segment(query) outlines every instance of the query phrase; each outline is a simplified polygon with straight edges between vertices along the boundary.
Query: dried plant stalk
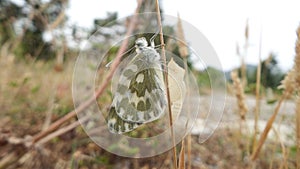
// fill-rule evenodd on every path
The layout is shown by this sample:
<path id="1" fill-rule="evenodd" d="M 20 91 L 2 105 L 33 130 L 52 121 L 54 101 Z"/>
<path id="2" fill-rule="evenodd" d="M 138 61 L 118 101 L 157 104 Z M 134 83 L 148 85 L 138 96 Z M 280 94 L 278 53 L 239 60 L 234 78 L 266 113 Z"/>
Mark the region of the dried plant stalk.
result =
<path id="1" fill-rule="evenodd" d="M 238 109 L 240 117 L 241 120 L 245 120 L 245 116 L 248 110 L 248 108 L 245 102 L 245 99 L 243 85 L 241 83 L 240 79 L 239 79 L 236 71 L 232 71 L 234 72 L 231 72 L 231 77 L 233 81 L 233 85 L 235 89 L 235 94 L 237 99 L 238 105 Z"/>
<path id="2" fill-rule="evenodd" d="M 171 130 L 171 134 L 173 147 L 172 149 L 173 153 L 173 164 L 175 169 L 177 169 L 177 156 L 175 138 L 174 132 L 173 125 L 172 108 L 171 108 L 169 84 L 168 79 L 168 70 L 166 60 L 165 50 L 165 46 L 163 34 L 163 30 L 161 20 L 161 16 L 160 11 L 159 2 L 160 1 L 156 0 L 156 10 L 157 16 L 158 26 L 160 30 L 160 40 L 162 48 L 161 53 L 162 58 L 164 65 L 164 71 L 165 83 L 167 98 L 168 103 L 169 125 Z"/>
<path id="3" fill-rule="evenodd" d="M 69 125 L 59 129 L 52 133 L 47 135 L 47 137 L 45 137 L 37 142 L 36 141 L 36 145 L 39 145 L 44 144 L 52 139 L 61 135 L 81 125 L 82 124 L 78 121 L 76 121 L 74 122 Z M 88 120 L 88 119 L 87 117 L 84 121 Z M 82 120 L 81 122 L 83 122 Z"/>
<path id="4" fill-rule="evenodd" d="M 3 157 L 0 161 L 0 169 L 3 169 L 7 167 L 11 164 L 16 162 L 18 159 L 18 158 L 15 152 L 12 152 L 8 154 Z"/>
<path id="5" fill-rule="evenodd" d="M 249 46 L 249 29 L 248 18 L 247 20 L 245 30 L 245 41 L 244 50 L 244 54 L 241 58 L 241 70 L 242 84 L 244 88 L 246 87 L 247 83 L 247 68 L 245 62 L 246 57 L 248 48 Z"/>
<path id="6" fill-rule="evenodd" d="M 183 29 L 182 24 L 181 18 L 180 17 L 178 13 L 178 17 L 177 30 L 178 28 L 177 33 L 177 35 L 179 39 L 179 41 L 177 41 L 179 48 L 179 52 L 181 57 L 183 58 L 187 58 L 188 54 L 189 54 L 188 49 L 185 43 L 186 43 L 186 42 Z"/>
<path id="7" fill-rule="evenodd" d="M 297 97 L 296 108 L 296 113 L 295 111 L 296 115 L 296 145 L 297 151 L 296 158 L 297 168 L 300 168 L 300 97 Z"/>
<path id="8" fill-rule="evenodd" d="M 254 118 L 255 116 L 254 123 L 254 132 L 252 144 L 252 150 L 254 151 L 256 147 L 256 138 L 259 131 L 258 130 L 258 122 L 260 110 L 260 93 L 261 75 L 261 58 L 262 40 L 262 32 L 261 30 L 260 35 L 259 49 L 258 64 L 256 74 L 256 101 Z"/>
<path id="9" fill-rule="evenodd" d="M 295 86 L 298 93 L 299 93 L 300 87 L 300 50 L 300 27 L 299 25 L 297 32 L 297 36 L 298 38 L 296 42 L 296 46 L 295 49 L 296 53 L 294 66 L 295 68 Z M 297 168 L 300 168 L 300 97 L 297 97 L 296 112 L 296 141 L 297 153 L 296 158 Z"/>
<path id="10" fill-rule="evenodd" d="M 261 148 L 265 141 L 275 119 L 278 113 L 282 103 L 286 98 L 290 97 L 290 96 L 295 90 L 296 88 L 296 91 L 299 91 L 300 81 L 300 72 L 299 74 L 300 68 L 300 27 L 299 25 L 297 32 L 297 36 L 298 38 L 296 42 L 296 48 L 295 46 L 296 55 L 294 61 L 294 65 L 292 70 L 288 72 L 284 79 L 279 87 L 284 89 L 283 94 L 280 99 L 274 111 L 274 113 L 268 121 L 266 126 L 259 140 L 258 145 L 250 158 L 254 161 L 257 157 L 259 153 Z M 300 127 L 298 127 L 299 123 L 298 124 L 298 119 L 296 119 L 296 128 L 297 145 L 300 145 L 300 133 L 299 133 Z M 299 159 L 297 159 L 297 167 L 299 167 L 300 169 L 300 146 L 297 146 L 297 157 L 299 157 Z M 299 116 L 297 110 L 296 111 L 296 118 Z M 299 134 L 299 138 L 298 137 Z"/>
<path id="11" fill-rule="evenodd" d="M 179 157 L 179 164 L 178 169 L 185 169 L 185 147 L 184 140 L 182 140 L 181 145 L 182 146 L 181 149 Z"/>
<path id="12" fill-rule="evenodd" d="M 251 160 L 253 161 L 257 158 L 260 151 L 266 139 L 269 132 L 272 127 L 272 123 L 273 124 L 278 113 L 283 102 L 286 98 L 287 95 L 285 93 L 280 99 L 277 105 L 276 106 L 276 107 L 273 114 L 270 119 L 269 119 L 263 132 L 260 137 L 260 139 L 259 139 L 257 147 L 256 146 L 255 150 L 251 156 Z"/>
<path id="13" fill-rule="evenodd" d="M 189 56 L 188 48 L 186 44 L 186 42 L 182 25 L 182 22 L 180 17 L 178 13 L 177 33 L 177 35 L 179 39 L 177 42 L 178 43 L 180 56 L 183 58 L 184 62 L 184 66 L 187 72 L 188 67 L 187 60 L 188 54 Z M 191 145 L 192 139 L 191 134 L 190 132 L 187 136 L 187 169 L 191 169 L 191 160 L 192 162 L 191 155 Z M 190 118 L 190 111 L 189 106 L 187 111 L 188 113 L 188 118 Z M 187 96 L 189 96 L 189 91 L 188 89 L 187 93 L 188 91 Z M 186 84 L 187 88 L 189 85 L 190 84 Z M 189 83 L 187 80 L 186 83 Z"/>

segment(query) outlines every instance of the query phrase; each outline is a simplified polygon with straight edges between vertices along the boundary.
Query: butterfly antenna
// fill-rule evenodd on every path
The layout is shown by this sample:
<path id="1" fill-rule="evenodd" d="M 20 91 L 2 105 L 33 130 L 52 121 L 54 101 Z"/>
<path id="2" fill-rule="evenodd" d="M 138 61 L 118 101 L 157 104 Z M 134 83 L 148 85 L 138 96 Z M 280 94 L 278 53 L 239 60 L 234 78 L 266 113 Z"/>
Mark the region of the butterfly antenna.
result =
<path id="1" fill-rule="evenodd" d="M 158 45 L 154 46 L 154 50 L 155 49 L 162 47 L 164 45 L 159 44 L 161 45 Z"/>
<path id="2" fill-rule="evenodd" d="M 122 56 L 128 53 L 134 48 L 136 47 L 134 45 L 133 47 L 129 49 L 125 52 L 121 54 Z M 109 62 L 105 65 L 106 68 L 110 68 L 110 67 L 114 60 L 113 60 Z"/>
<path id="3" fill-rule="evenodd" d="M 151 37 L 150 41 L 151 47 L 153 47 L 154 49 L 155 45 L 154 41 L 156 37 L 159 33 L 159 30 L 157 30 L 155 34 Z"/>

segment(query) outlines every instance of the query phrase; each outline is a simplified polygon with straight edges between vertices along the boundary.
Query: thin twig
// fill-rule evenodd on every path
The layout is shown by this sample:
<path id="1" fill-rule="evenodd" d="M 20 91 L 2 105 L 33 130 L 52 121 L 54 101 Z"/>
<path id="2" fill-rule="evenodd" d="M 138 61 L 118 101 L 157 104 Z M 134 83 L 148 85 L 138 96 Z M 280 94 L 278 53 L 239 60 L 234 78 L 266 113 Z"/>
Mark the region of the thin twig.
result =
<path id="1" fill-rule="evenodd" d="M 256 98 L 255 115 L 254 128 L 254 132 L 252 146 L 253 147 L 252 150 L 254 151 L 256 147 L 256 143 L 257 141 L 256 139 L 258 131 L 258 122 L 260 110 L 260 94 L 261 72 L 261 59 L 262 41 L 262 29 L 260 33 L 259 51 L 259 56 L 257 69 L 256 76 Z"/>
<path id="2" fill-rule="evenodd" d="M 16 152 L 12 152 L 10 153 L 5 155 L 0 161 L 0 169 L 3 169 L 9 166 L 10 164 L 15 163 L 16 160 L 17 162 L 18 156 L 17 158 Z"/>
<path id="3" fill-rule="evenodd" d="M 50 96 L 48 105 L 48 109 L 46 113 L 45 121 L 43 125 L 42 130 L 46 130 L 49 126 L 50 125 L 53 112 L 55 99 L 56 91 L 55 89 L 54 92 Z M 54 88 L 56 88 L 56 85 L 55 86 Z M 58 83 L 54 83 L 56 84 Z"/>
<path id="4" fill-rule="evenodd" d="M 177 157 L 176 148 L 175 137 L 173 127 L 173 123 L 172 112 L 171 107 L 169 86 L 168 77 L 168 72 L 166 60 L 165 49 L 164 39 L 163 34 L 163 30 L 161 20 L 161 16 L 160 11 L 159 2 L 160 1 L 156 0 L 156 10 L 157 14 L 158 26 L 160 29 L 160 40 L 162 48 L 161 52 L 163 63 L 164 61 L 164 66 L 165 82 L 167 98 L 168 102 L 169 118 L 169 125 L 171 130 L 171 134 L 173 146 L 172 151 L 173 149 L 173 164 L 175 169 L 177 169 Z"/>
<path id="5" fill-rule="evenodd" d="M 77 127 L 82 123 L 83 123 L 88 120 L 90 119 L 88 117 L 84 117 L 86 118 L 80 120 L 80 122 L 78 121 L 76 121 L 67 126 L 55 131 L 55 132 L 52 133 L 48 135 L 42 139 L 37 142 L 36 141 L 36 145 L 40 145 L 45 143 L 56 137 L 61 135 Z"/>
<path id="6" fill-rule="evenodd" d="M 182 140 L 181 145 L 181 149 L 179 157 L 179 163 L 178 161 L 179 165 L 178 163 L 178 169 L 185 169 L 185 145 L 184 140 Z"/>
<path id="7" fill-rule="evenodd" d="M 76 116 L 76 112 L 80 113 L 94 102 L 94 100 L 100 96 L 102 94 L 112 78 L 115 71 L 122 58 L 122 54 L 125 52 L 126 48 L 128 45 L 128 38 L 125 38 L 125 39 L 121 45 L 116 56 L 116 57 L 113 62 L 108 75 L 104 78 L 103 82 L 99 88 L 95 93 L 95 95 L 90 98 L 85 102 L 80 105 L 77 109 L 70 112 L 55 122 L 46 130 L 39 133 L 34 136 L 33 137 L 33 143 L 35 143 L 41 139 L 57 129 L 64 123 L 72 118 Z M 131 20 L 125 37 L 129 37 L 133 32 L 134 29 L 136 25 L 137 16 L 141 6 L 142 2 L 142 0 L 137 0 L 138 4 L 134 14 Z"/>
<path id="8" fill-rule="evenodd" d="M 179 47 L 179 51 L 180 55 L 183 59 L 184 63 L 184 67 L 186 70 L 187 71 L 186 74 L 188 74 L 188 59 L 189 51 L 187 45 L 186 47 L 186 42 L 181 19 L 178 12 L 177 17 L 178 17 L 177 30 L 177 35 L 180 40 L 181 41 L 177 41 Z M 187 136 L 187 169 L 191 169 L 192 160 L 191 149 L 192 139 L 190 131 Z M 189 119 L 190 117 L 190 106 L 188 106 L 187 109 L 187 115 Z M 185 99 L 189 99 L 190 93 L 190 89 L 188 89 L 187 92 L 187 96 L 189 96 Z M 186 86 L 189 87 L 189 80 L 186 80 Z M 189 76 L 186 76 L 186 78 L 189 78 Z M 188 101 L 187 101 L 188 103 L 190 102 Z"/>

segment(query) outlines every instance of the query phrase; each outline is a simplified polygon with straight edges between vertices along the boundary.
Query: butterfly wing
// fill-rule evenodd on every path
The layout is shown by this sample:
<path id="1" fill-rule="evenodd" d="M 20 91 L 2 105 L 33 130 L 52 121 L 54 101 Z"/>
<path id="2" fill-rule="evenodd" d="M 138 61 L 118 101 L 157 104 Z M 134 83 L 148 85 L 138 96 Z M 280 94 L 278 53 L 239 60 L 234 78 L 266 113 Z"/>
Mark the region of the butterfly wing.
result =
<path id="1" fill-rule="evenodd" d="M 116 112 L 120 118 L 126 121 L 133 122 L 141 123 L 145 123 L 153 121 L 159 118 L 164 112 L 166 105 L 166 101 L 165 97 L 164 86 L 162 82 L 162 78 L 158 76 L 159 71 L 152 67 L 153 68 L 148 68 L 141 71 L 134 75 L 131 80 L 123 80 L 130 83 L 126 85 L 121 83 L 116 91 L 119 92 L 118 97 L 115 101 Z"/>
<path id="2" fill-rule="evenodd" d="M 142 53 L 138 53 L 134 58 L 127 66 L 123 71 L 120 77 L 116 93 L 113 102 L 115 106 L 117 115 L 121 118 L 126 121 L 138 123 L 144 123 L 156 120 L 162 115 L 166 106 L 166 102 L 161 68 L 160 64 L 155 62 L 147 61 L 147 56 Z"/>
<path id="3" fill-rule="evenodd" d="M 121 133 L 128 132 L 136 128 L 144 123 L 150 122 L 155 120 L 159 118 L 164 112 L 167 104 L 165 91 L 164 88 L 163 77 L 161 68 L 161 64 L 155 61 L 151 60 L 149 62 L 149 57 L 143 53 L 139 53 L 122 70 L 119 77 L 118 82 L 113 100 L 109 114 L 107 119 L 108 123 L 109 130 L 114 133 Z M 151 52 L 158 55 L 158 53 L 153 49 Z"/>
<path id="4" fill-rule="evenodd" d="M 115 107 L 111 107 L 107 118 L 107 122 L 108 128 L 111 133 L 115 133 L 119 134 L 124 133 L 131 131 L 135 129 L 141 125 L 143 124 L 141 123 L 136 123 L 125 121 L 118 116 L 116 112 Z"/>

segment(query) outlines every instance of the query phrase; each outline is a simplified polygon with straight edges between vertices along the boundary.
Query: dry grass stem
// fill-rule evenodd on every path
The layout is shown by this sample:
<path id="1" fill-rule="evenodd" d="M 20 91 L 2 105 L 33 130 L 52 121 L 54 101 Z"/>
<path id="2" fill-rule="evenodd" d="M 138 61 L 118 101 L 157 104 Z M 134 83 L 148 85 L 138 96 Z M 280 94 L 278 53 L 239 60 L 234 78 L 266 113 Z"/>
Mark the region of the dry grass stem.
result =
<path id="1" fill-rule="evenodd" d="M 82 118 L 80 122 L 78 121 L 76 121 L 70 124 L 69 125 L 62 128 L 48 135 L 42 139 L 37 142 L 36 141 L 36 145 L 38 145 L 38 146 L 42 144 L 44 144 L 49 141 L 56 137 L 61 135 L 79 126 L 80 126 L 80 124 L 88 120 L 89 118 L 87 117 L 83 119 Z"/>
<path id="2" fill-rule="evenodd" d="M 296 51 L 295 61 L 293 69 L 287 74 L 279 87 L 280 88 L 284 89 L 283 94 L 277 104 L 273 114 L 268 121 L 266 126 L 262 134 L 261 135 L 257 146 L 253 152 L 251 158 L 253 161 L 257 158 L 260 151 L 274 122 L 277 115 L 284 100 L 289 97 L 293 93 L 295 89 L 299 89 L 300 79 L 300 74 L 298 73 L 300 70 L 300 26 L 297 31 L 298 40 L 297 40 L 295 49 Z M 297 156 L 299 156 L 300 157 L 300 146 L 297 152 Z M 297 161 L 298 167 L 300 167 L 300 158 Z M 296 132 L 298 136 L 298 131 L 296 126 L 296 128 Z M 296 110 L 296 117 L 297 117 L 298 112 Z M 300 123 L 296 123 L 297 127 Z M 299 142 L 297 138 L 297 142 L 296 144 Z M 297 119 L 296 119 L 296 122 L 299 120 Z M 299 138 L 300 140 L 300 135 Z M 298 154 L 299 151 L 299 155 Z"/>
<path id="3" fill-rule="evenodd" d="M 179 169 L 185 169 L 185 145 L 184 140 L 182 140 L 181 145 L 181 149 L 179 157 L 178 168 Z"/>
<path id="4" fill-rule="evenodd" d="M 187 169 L 191 169 L 192 165 L 192 155 L 191 151 L 192 147 L 192 137 L 190 132 L 187 137 Z"/>
<path id="5" fill-rule="evenodd" d="M 256 74 L 256 89 L 255 93 L 256 97 L 255 111 L 254 118 L 254 132 L 252 144 L 252 151 L 254 151 L 256 146 L 256 137 L 259 132 L 258 129 L 258 122 L 260 111 L 260 94 L 261 76 L 261 59 L 262 41 L 262 30 L 260 33 L 259 51 L 258 60 L 258 64 Z"/>
<path id="6" fill-rule="evenodd" d="M 12 152 L 8 154 L 0 160 L 0 169 L 3 169 L 7 167 L 12 163 L 16 162 L 18 159 L 17 154 L 16 156 L 15 152 Z"/>
<path id="7" fill-rule="evenodd" d="M 277 104 L 273 114 L 267 122 L 266 127 L 264 129 L 263 133 L 262 133 L 258 142 L 258 144 L 254 151 L 253 150 L 253 154 L 251 156 L 251 160 L 253 161 L 257 159 L 255 158 L 257 158 L 260 151 L 265 141 L 270 130 L 271 129 L 277 115 L 283 102 L 287 97 L 287 95 L 285 92 L 281 97 L 278 103 Z"/>
<path id="8" fill-rule="evenodd" d="M 173 147 L 172 149 L 173 153 L 173 164 L 175 169 L 177 169 L 177 155 L 176 148 L 174 131 L 173 126 L 173 120 L 171 107 L 169 86 L 168 77 L 168 72 L 166 60 L 165 50 L 165 46 L 163 34 L 163 29 L 161 19 L 160 9 L 158 0 L 156 0 L 156 10 L 157 16 L 158 26 L 160 30 L 160 42 L 162 47 L 161 54 L 164 65 L 164 72 L 166 91 L 168 104 L 169 120 L 169 125 L 171 130 L 171 134 Z"/>
<path id="9" fill-rule="evenodd" d="M 177 35 L 179 39 L 177 42 L 178 43 L 180 56 L 183 58 L 187 58 L 189 54 L 188 49 L 187 47 L 185 38 L 183 28 L 181 19 L 178 13 L 177 33 Z"/>
<path id="10" fill-rule="evenodd" d="M 297 36 L 298 38 L 296 42 L 295 50 L 296 54 L 294 62 L 295 72 L 295 78 L 296 90 L 299 95 L 300 83 L 300 46 L 300 25 L 297 30 Z M 296 158 L 297 168 L 300 168 L 300 98 L 298 95 L 296 103 L 296 140 L 297 153 Z"/>
<path id="11" fill-rule="evenodd" d="M 242 84 L 244 88 L 246 87 L 247 83 L 247 68 L 245 63 L 247 52 L 249 45 L 249 26 L 248 21 L 247 19 L 245 30 L 245 41 L 244 50 L 244 54 L 245 55 L 241 56 L 241 70 Z"/>
<path id="12" fill-rule="evenodd" d="M 179 52 L 181 57 L 183 58 L 184 62 L 184 66 L 187 72 L 188 69 L 187 58 L 189 54 L 187 44 L 186 46 L 186 42 L 183 29 L 182 22 L 180 17 L 178 13 L 177 33 L 177 35 L 180 41 L 177 41 L 179 48 Z M 191 155 L 192 139 L 191 134 L 190 132 L 187 136 L 187 169 L 191 169 L 192 153 Z M 188 113 L 188 118 L 190 118 L 190 111 L 189 106 L 187 111 Z M 187 79 L 186 84 L 187 82 L 186 86 L 189 86 L 189 82 Z M 187 90 L 187 96 L 189 96 L 189 90 Z M 188 97 L 187 98 L 188 100 Z"/>
<path id="13" fill-rule="evenodd" d="M 298 95 L 296 103 L 296 144 L 297 152 L 296 156 L 297 168 L 300 168 L 300 98 Z"/>
<path id="14" fill-rule="evenodd" d="M 238 112 L 240 117 L 239 124 L 240 132 L 238 137 L 241 137 L 243 130 L 247 130 L 246 131 L 244 131 L 248 133 L 248 129 L 245 122 L 246 118 L 245 117 L 248 110 L 248 108 L 245 101 L 245 98 L 243 85 L 240 80 L 236 71 L 232 71 L 231 73 L 231 77 L 233 82 L 233 88 L 236 90 L 234 90 L 238 106 Z M 249 142 L 247 142 L 246 147 L 246 152 L 249 152 L 250 146 Z M 241 141 L 240 139 L 239 141 Z"/>
<path id="15" fill-rule="evenodd" d="M 296 54 L 294 60 L 294 65 L 292 69 L 287 74 L 279 87 L 280 88 L 284 89 L 284 95 L 286 95 L 286 97 L 290 97 L 290 96 L 295 90 L 298 94 L 299 93 L 300 85 L 300 40 L 300 25 L 297 30 L 297 40 L 295 46 L 295 52 Z M 296 145 L 297 149 L 296 160 L 297 168 L 300 168 L 300 101 L 299 97 L 297 97 L 296 104 L 296 109 L 295 114 L 296 112 L 295 118 L 296 116 Z"/>

